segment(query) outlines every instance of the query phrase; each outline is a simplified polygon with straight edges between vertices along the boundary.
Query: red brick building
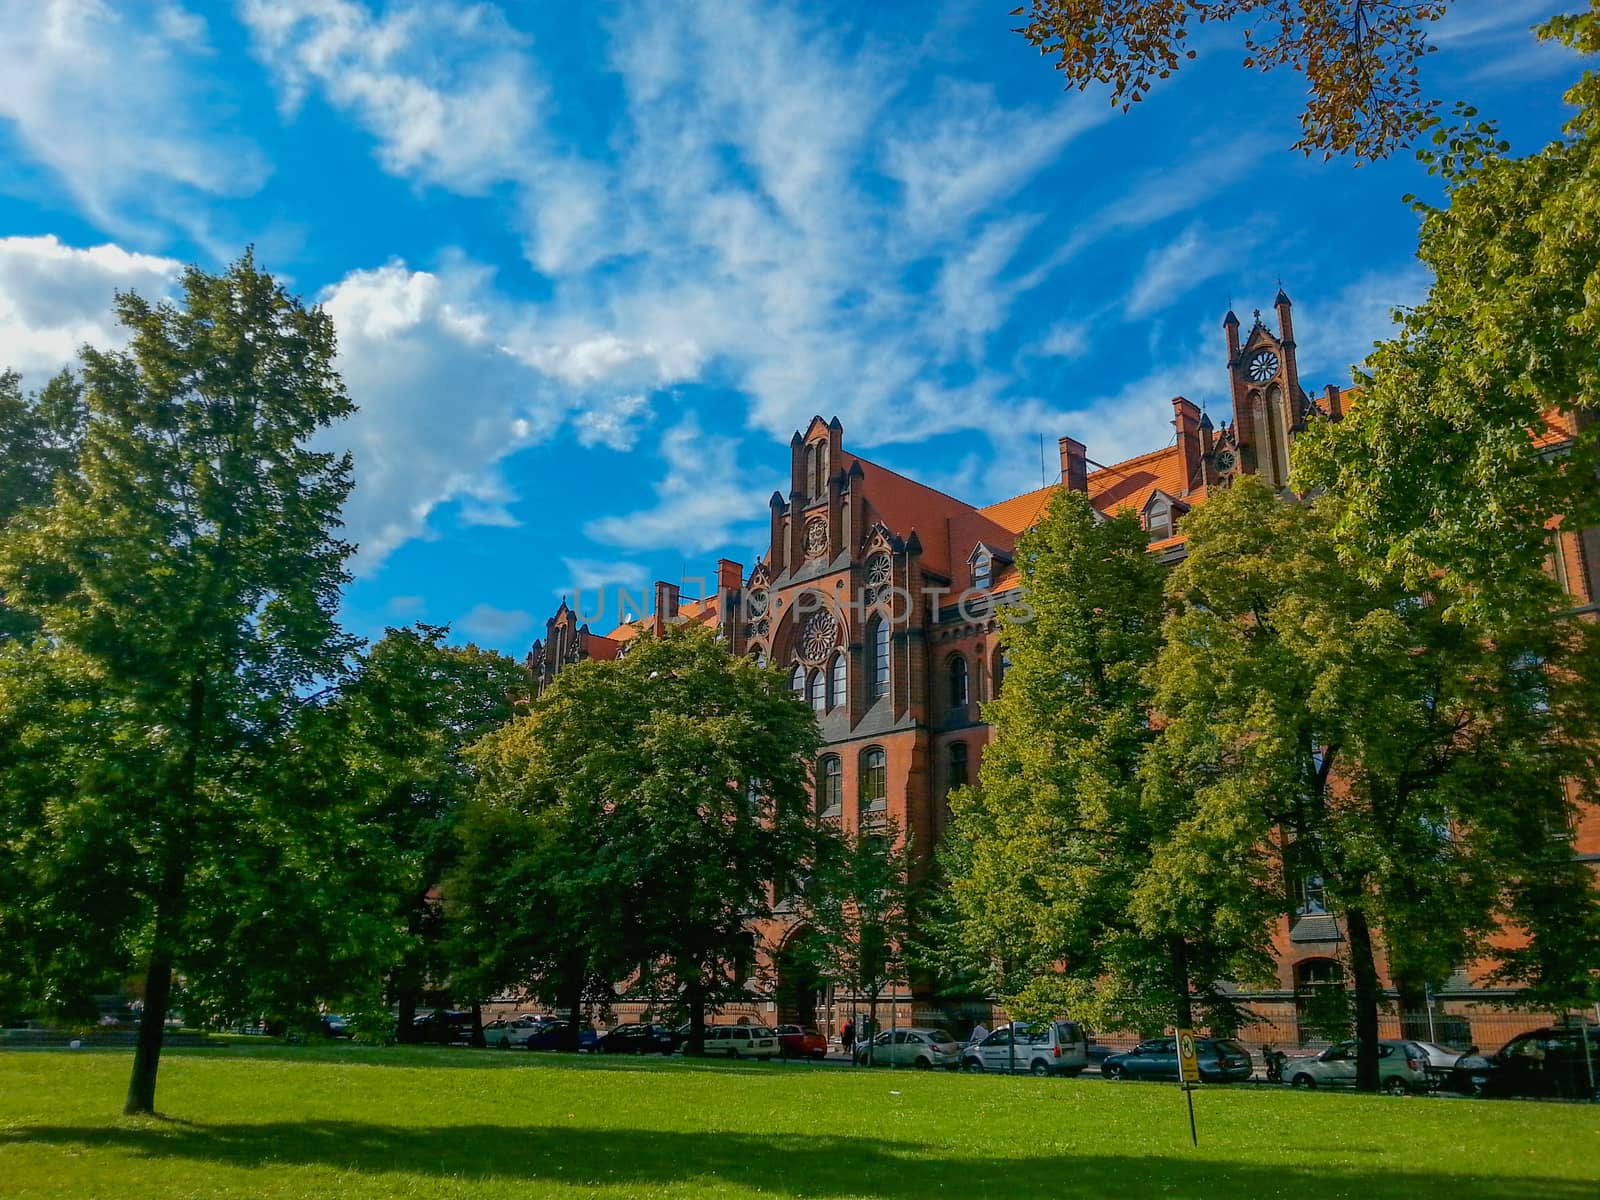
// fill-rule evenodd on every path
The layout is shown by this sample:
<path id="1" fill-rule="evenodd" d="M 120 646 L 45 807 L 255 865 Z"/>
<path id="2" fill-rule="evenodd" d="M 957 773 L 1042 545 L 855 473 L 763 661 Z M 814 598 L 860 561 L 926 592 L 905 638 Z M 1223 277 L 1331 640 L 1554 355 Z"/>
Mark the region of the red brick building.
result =
<path id="1" fill-rule="evenodd" d="M 1235 420 L 1219 427 L 1186 398 L 1173 399 L 1172 434 L 1151 433 L 1164 447 L 1108 466 L 1089 459 L 1087 444 L 1065 435 L 1059 439 L 1059 478 L 1049 486 L 987 506 L 970 505 L 850 451 L 840 421 L 815 418 L 791 440 L 790 491 L 771 495 L 769 550 L 746 576 L 741 565 L 722 559 L 704 598 L 685 602 L 675 584 L 657 583 L 650 615 L 596 635 L 564 600 L 528 660 L 539 681 L 546 684 L 567 661 L 615 658 L 632 638 L 673 621 L 692 621 L 716 628 L 738 653 L 752 653 L 789 671 L 794 689 L 813 707 L 826 744 L 817 765 L 815 802 L 821 819 L 853 828 L 893 822 L 924 855 L 939 844 L 948 823 L 947 792 L 974 778 L 991 733 L 980 708 L 1004 686 L 1006 661 L 998 642 L 999 606 L 1020 600 L 1014 555 L 1017 538 L 1039 519 L 1058 487 L 1083 491 L 1104 514 L 1133 509 L 1149 530 L 1151 552 L 1170 564 L 1184 557 L 1183 518 L 1239 473 L 1257 473 L 1280 487 L 1287 481 L 1290 444 L 1315 408 L 1336 419 L 1346 399 L 1334 385 L 1313 397 L 1300 387 L 1290 301 L 1280 290 L 1275 303 L 1276 331 L 1259 318 L 1245 333 L 1231 311 L 1224 320 L 1226 370 Z M 1287 1005 L 1309 988 L 1339 978 L 1342 931 L 1323 908 L 1315 879 L 1299 881 L 1297 912 L 1286 912 L 1279 938 L 1281 991 L 1274 998 Z M 814 1009 L 810 980 L 784 979 L 783 943 L 795 931 L 781 921 L 767 932 L 776 978 L 752 1002 L 747 1015 L 768 1020 L 813 1018 L 836 1027 L 848 1010 L 848 1000 L 825 993 Z M 1593 611 L 1600 542 L 1595 533 L 1552 532 L 1552 564 L 1579 609 Z M 1576 835 L 1577 852 L 1600 861 L 1600 814 L 1589 811 Z M 901 996 L 892 1014 L 902 1023 L 932 1018 L 933 998 Z M 1459 1003 L 1491 998 L 1462 973 L 1444 999 Z M 1555 444 L 1571 433 L 1554 427 L 1547 436 Z"/>

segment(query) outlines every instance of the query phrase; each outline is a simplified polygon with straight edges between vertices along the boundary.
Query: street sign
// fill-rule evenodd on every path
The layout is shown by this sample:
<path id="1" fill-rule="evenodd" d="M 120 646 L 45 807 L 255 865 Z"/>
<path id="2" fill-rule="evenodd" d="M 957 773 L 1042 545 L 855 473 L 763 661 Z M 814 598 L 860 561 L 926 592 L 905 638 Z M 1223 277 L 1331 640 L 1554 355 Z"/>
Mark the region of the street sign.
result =
<path id="1" fill-rule="evenodd" d="M 1178 1029 L 1177 1033 L 1180 1079 L 1183 1083 L 1199 1083 L 1200 1079 L 1194 1030 Z"/>
<path id="2" fill-rule="evenodd" d="M 1197 1146 L 1197 1134 L 1194 1114 L 1192 1088 L 1200 1083 L 1195 1034 L 1192 1029 L 1176 1029 L 1180 1082 L 1185 1094 L 1188 1112 L 1192 1144 Z"/>

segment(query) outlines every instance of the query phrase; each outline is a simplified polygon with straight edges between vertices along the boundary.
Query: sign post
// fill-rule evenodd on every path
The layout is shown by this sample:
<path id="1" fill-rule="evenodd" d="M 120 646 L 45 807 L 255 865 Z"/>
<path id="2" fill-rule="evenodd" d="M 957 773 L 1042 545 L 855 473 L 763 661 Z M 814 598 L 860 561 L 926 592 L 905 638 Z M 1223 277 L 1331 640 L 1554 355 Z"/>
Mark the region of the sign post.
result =
<path id="1" fill-rule="evenodd" d="M 1198 1146 L 1192 1095 L 1193 1088 L 1199 1085 L 1200 1079 L 1194 1030 L 1189 1029 L 1176 1029 L 1180 1083 L 1186 1097 L 1192 1144 Z"/>

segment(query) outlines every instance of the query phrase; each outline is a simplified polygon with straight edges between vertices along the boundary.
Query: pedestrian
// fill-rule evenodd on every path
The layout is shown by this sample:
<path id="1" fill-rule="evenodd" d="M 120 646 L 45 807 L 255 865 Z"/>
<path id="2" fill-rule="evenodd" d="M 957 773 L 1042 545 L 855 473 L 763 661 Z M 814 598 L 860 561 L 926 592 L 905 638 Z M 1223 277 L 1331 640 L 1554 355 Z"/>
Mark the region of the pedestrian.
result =
<path id="1" fill-rule="evenodd" d="M 843 1051 L 847 1055 L 852 1054 L 855 1038 L 855 1028 L 853 1022 L 847 1018 L 840 1032 L 840 1040 Z"/>

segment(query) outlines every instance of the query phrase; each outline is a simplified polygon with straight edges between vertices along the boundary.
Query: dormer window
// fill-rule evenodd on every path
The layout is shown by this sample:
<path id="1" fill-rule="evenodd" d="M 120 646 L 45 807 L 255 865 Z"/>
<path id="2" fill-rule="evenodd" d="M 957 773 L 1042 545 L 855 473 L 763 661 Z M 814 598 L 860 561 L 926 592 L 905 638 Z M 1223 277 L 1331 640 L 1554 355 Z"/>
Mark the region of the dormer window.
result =
<path id="1" fill-rule="evenodd" d="M 1176 534 L 1180 517 L 1188 510 L 1188 506 L 1160 491 L 1155 491 L 1146 503 L 1143 514 L 1145 527 L 1148 533 L 1149 541 L 1153 543 L 1172 537 Z"/>
<path id="2" fill-rule="evenodd" d="M 973 587 L 987 589 L 992 585 L 993 563 L 992 556 L 986 551 L 980 550 L 973 563 Z"/>

